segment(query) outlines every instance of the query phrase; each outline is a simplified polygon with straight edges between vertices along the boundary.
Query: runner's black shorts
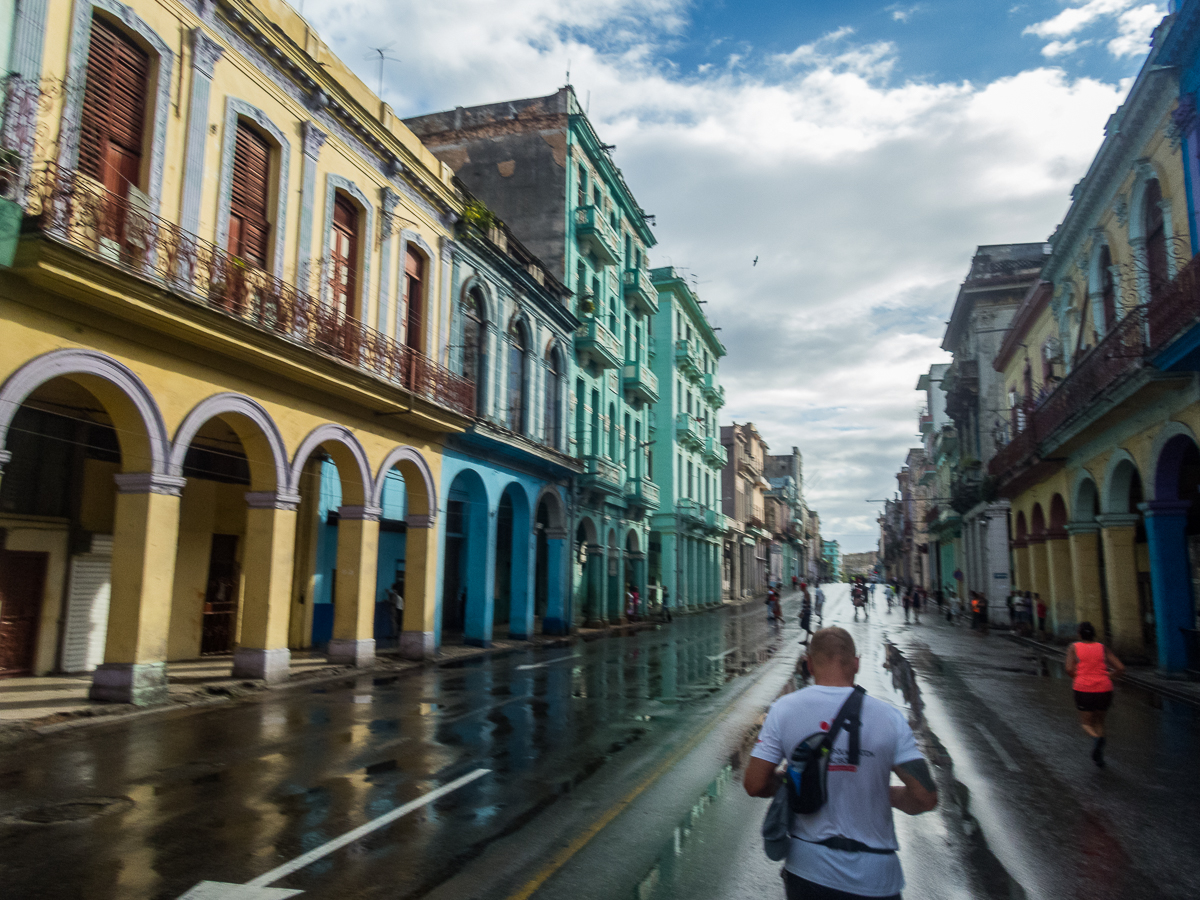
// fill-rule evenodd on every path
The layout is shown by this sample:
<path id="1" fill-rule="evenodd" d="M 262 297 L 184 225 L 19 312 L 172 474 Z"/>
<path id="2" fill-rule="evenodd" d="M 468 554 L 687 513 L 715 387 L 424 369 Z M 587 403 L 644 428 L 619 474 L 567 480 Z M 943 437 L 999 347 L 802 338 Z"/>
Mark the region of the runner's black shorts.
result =
<path id="1" fill-rule="evenodd" d="M 783 873 L 787 900 L 901 900 L 901 894 L 896 894 L 885 897 L 877 897 L 867 898 L 862 895 L 853 894 L 814 883 L 798 876 L 785 869 Z"/>
<path id="2" fill-rule="evenodd" d="M 1096 712 L 1107 711 L 1111 706 L 1113 695 L 1113 691 L 1101 692 L 1094 692 L 1074 691 L 1075 704 L 1078 711 Z"/>

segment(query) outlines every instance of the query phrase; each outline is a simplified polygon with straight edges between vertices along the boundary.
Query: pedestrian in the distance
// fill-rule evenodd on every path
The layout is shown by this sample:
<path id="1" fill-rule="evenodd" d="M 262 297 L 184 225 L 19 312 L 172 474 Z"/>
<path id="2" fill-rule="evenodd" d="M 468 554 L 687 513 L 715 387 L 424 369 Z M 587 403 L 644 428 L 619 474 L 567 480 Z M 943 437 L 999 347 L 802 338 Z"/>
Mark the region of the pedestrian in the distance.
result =
<path id="1" fill-rule="evenodd" d="M 823 626 L 823 611 L 825 603 L 825 596 L 823 591 L 818 584 L 815 591 L 815 597 L 814 610 L 818 620 L 819 624 Z"/>
<path id="2" fill-rule="evenodd" d="M 1121 674 L 1125 668 L 1119 659 L 1101 642 L 1097 641 L 1093 625 L 1086 621 L 1078 625 L 1079 641 L 1070 645 L 1065 658 L 1065 670 L 1072 679 L 1075 701 L 1083 730 L 1093 738 L 1092 760 L 1099 767 L 1105 767 L 1104 753 L 1106 741 L 1105 718 L 1113 697 L 1113 684 L 1110 673 Z"/>
<path id="3" fill-rule="evenodd" d="M 398 574 L 392 585 L 387 591 L 387 597 L 392 619 L 395 636 L 399 639 L 403 629 L 404 595 L 404 586 L 402 577 Z"/>
<path id="4" fill-rule="evenodd" d="M 906 623 L 909 623 L 910 619 L 910 613 L 913 602 L 913 596 L 914 592 L 912 588 L 909 588 L 905 590 L 902 601 Z"/>
<path id="5" fill-rule="evenodd" d="M 1041 637 L 1045 638 L 1047 634 L 1046 629 L 1047 606 L 1038 593 L 1034 593 L 1034 597 L 1037 619 L 1037 626 L 1038 632 Z"/>
<path id="6" fill-rule="evenodd" d="M 807 644 L 811 638 L 812 630 L 811 625 L 813 606 L 809 593 L 805 591 L 802 597 L 802 605 L 800 617 L 800 627 L 805 633 L 800 643 Z"/>
<path id="7" fill-rule="evenodd" d="M 913 816 L 934 809 L 938 801 L 936 785 L 904 715 L 893 706 L 865 695 L 856 721 L 840 731 L 833 742 L 827 774 L 827 800 L 814 813 L 791 816 L 790 845 L 783 872 L 787 900 L 851 900 L 868 897 L 883 900 L 899 900 L 904 883 L 891 812 L 892 807 Z M 743 786 L 750 796 L 773 798 L 782 780 L 777 768 L 803 740 L 828 729 L 852 694 L 859 663 L 852 637 L 844 629 L 833 627 L 815 632 L 806 655 L 814 685 L 784 695 L 771 706 L 745 771 Z M 898 776 L 903 786 L 888 787 L 892 772 Z M 854 747 L 860 751 L 856 766 L 850 763 Z"/>

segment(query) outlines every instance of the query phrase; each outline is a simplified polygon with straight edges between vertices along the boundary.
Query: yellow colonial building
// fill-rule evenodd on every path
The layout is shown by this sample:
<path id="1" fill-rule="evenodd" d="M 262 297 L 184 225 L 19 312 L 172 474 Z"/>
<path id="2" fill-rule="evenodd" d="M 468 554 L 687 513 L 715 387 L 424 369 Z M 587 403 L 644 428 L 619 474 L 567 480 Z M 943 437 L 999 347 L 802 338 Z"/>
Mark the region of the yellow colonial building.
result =
<path id="1" fill-rule="evenodd" d="M 1197 264 L 1193 262 L 1184 163 L 1173 117 L 1178 104 L 1178 70 L 1159 59 L 1174 17 L 1168 17 L 1156 33 L 1154 46 L 1124 105 L 1109 120 L 1105 139 L 1085 178 L 1074 188 L 1070 210 L 1051 240 L 1054 251 L 1017 313 L 994 365 L 1006 380 L 1011 440 L 989 464 L 1001 495 L 1010 499 L 1014 588 L 1039 594 L 1049 604 L 1052 628 L 1069 638 L 1079 621 L 1090 620 L 1123 657 L 1177 671 L 1186 665 L 1186 643 L 1197 627 L 1195 579 L 1200 572 L 1200 390 L 1196 322 L 1200 301 Z"/>
<path id="2" fill-rule="evenodd" d="M 167 661 L 230 650 L 236 676 L 276 680 L 287 676 L 290 650 L 313 644 L 314 620 L 329 614 L 329 658 L 358 666 L 372 660 L 381 584 L 380 531 L 404 535 L 395 565 L 405 587 L 401 652 L 420 657 L 434 650 L 437 498 L 442 441 L 470 424 L 474 386 L 449 371 L 449 245 L 463 204 L 449 171 L 329 50 L 302 18 L 283 2 L 231 0 L 38 0 L 23 5 L 16 27 L 5 130 L 8 197 L 26 213 L 11 266 L 0 271 L 0 673 L 94 670 L 92 697 L 146 703 L 165 697 Z M 334 546 L 318 534 L 336 523 Z"/>

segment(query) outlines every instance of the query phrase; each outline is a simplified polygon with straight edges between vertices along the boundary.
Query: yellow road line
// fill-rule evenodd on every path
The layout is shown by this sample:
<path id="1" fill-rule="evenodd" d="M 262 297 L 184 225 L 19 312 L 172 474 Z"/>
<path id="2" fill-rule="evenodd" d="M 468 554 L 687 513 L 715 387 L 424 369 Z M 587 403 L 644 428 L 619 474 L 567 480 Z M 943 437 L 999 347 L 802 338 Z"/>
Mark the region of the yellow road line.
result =
<path id="1" fill-rule="evenodd" d="M 507 900 L 527 900 L 577 853 L 651 785 L 689 753 L 732 711 L 737 702 L 771 667 L 765 665 L 763 670 L 757 678 L 727 704 L 725 708 L 683 746 L 664 761 L 649 775 L 562 850 L 536 875 L 517 892 L 508 896 Z"/>

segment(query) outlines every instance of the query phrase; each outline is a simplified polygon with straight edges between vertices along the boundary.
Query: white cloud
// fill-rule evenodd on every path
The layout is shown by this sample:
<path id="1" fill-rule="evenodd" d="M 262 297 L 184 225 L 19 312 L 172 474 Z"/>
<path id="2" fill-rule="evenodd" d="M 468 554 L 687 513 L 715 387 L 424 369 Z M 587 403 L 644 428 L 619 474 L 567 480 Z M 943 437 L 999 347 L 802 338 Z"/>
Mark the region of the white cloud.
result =
<path id="1" fill-rule="evenodd" d="M 1154 29 L 1162 19 L 1162 11 L 1154 4 L 1146 4 L 1123 12 L 1118 19 L 1120 35 L 1107 44 L 1111 54 L 1117 57 L 1138 56 L 1147 53 L 1149 40 Z"/>
<path id="2" fill-rule="evenodd" d="M 1041 51 L 1042 55 L 1049 59 L 1053 59 L 1062 56 L 1068 55 L 1073 53 L 1081 47 L 1090 44 L 1090 41 L 1078 41 L 1073 39 L 1065 42 L 1059 41 L 1053 41 L 1044 46 Z"/>
<path id="3" fill-rule="evenodd" d="M 1132 5 L 1137 0 L 1090 0 L 1082 6 L 1068 8 L 1051 18 L 1027 27 L 1024 33 L 1031 34 L 1042 37 L 1064 37 L 1075 33 L 1103 17 L 1116 15 Z"/>
<path id="4" fill-rule="evenodd" d="M 907 23 L 912 16 L 924 10 L 922 4 L 914 4 L 907 6 L 898 3 L 885 8 L 891 13 L 893 21 L 898 21 L 902 23 Z"/>
<path id="5" fill-rule="evenodd" d="M 661 49 L 680 30 L 685 0 L 512 0 L 507 4 L 462 0 L 429 4 L 406 0 L 308 0 L 308 16 L 344 59 L 370 73 L 366 50 L 382 32 L 404 36 L 384 95 L 404 115 L 551 92 L 562 83 L 567 63 L 603 139 L 618 144 L 616 159 L 644 208 L 658 217 L 652 264 L 694 267 L 709 312 L 729 353 L 721 368 L 729 396 L 723 420 L 754 420 L 776 453 L 798 445 L 805 455 L 809 501 L 821 513 L 825 532 L 850 552 L 874 546 L 874 508 L 862 501 L 892 494 L 895 472 L 916 438 L 916 377 L 944 356 L 938 347 L 957 290 L 976 244 L 1044 240 L 1065 212 L 1069 188 L 1085 171 L 1120 95 L 1116 87 L 1044 67 L 987 83 L 889 83 L 882 75 L 895 51 L 852 44 L 852 32 L 842 28 L 779 59 L 744 50 L 738 68 L 713 67 L 681 74 L 661 61 Z"/>

